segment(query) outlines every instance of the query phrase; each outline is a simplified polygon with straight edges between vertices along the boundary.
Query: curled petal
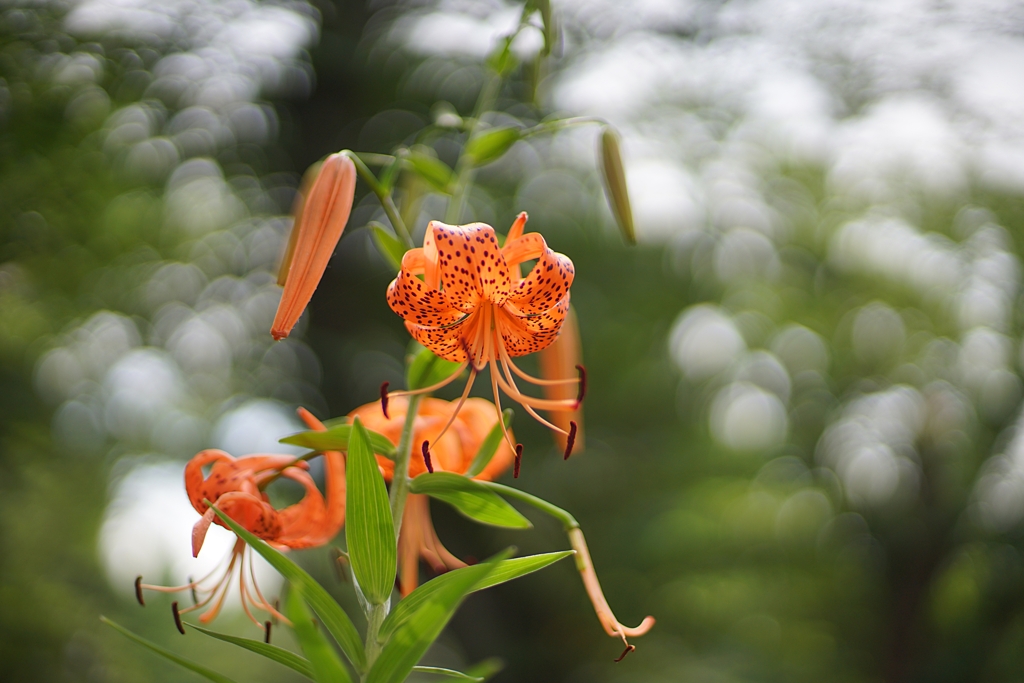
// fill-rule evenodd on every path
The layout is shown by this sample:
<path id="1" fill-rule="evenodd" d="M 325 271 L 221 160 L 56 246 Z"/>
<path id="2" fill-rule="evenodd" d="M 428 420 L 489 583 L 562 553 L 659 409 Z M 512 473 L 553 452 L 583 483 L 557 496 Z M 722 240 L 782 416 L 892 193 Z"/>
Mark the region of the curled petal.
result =
<path id="1" fill-rule="evenodd" d="M 288 335 L 312 297 L 347 223 L 353 202 L 357 170 L 350 158 L 340 153 L 331 155 L 325 160 L 297 219 L 295 245 L 285 282 L 284 291 L 271 331 L 275 339 L 282 339 Z"/>

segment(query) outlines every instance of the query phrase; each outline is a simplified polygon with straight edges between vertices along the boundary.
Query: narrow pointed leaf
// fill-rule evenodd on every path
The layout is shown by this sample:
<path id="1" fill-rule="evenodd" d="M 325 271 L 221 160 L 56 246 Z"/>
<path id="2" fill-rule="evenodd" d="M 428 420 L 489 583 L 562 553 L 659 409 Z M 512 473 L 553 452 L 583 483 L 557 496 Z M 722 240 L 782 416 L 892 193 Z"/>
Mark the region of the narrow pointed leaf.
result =
<path id="1" fill-rule="evenodd" d="M 292 585 L 292 592 L 287 603 L 288 616 L 292 623 L 295 634 L 312 670 L 314 680 L 318 683 L 351 683 L 351 677 L 334 649 L 312 621 L 312 616 L 304 598 L 304 591 L 301 584 Z"/>
<path id="2" fill-rule="evenodd" d="M 406 157 L 413 170 L 422 178 L 435 189 L 443 193 L 450 194 L 454 176 L 452 169 L 442 161 L 433 156 L 418 150 L 412 150 Z"/>
<path id="3" fill-rule="evenodd" d="M 450 669 L 438 667 L 422 666 L 413 666 L 412 671 L 418 673 L 431 674 L 453 679 L 465 681 L 471 681 L 477 683 L 482 683 L 485 679 L 482 677 L 472 676 L 465 673 Z"/>
<path id="4" fill-rule="evenodd" d="M 466 517 L 482 523 L 502 527 L 523 529 L 533 527 L 530 522 L 504 499 L 484 486 L 464 476 L 450 472 L 424 473 L 413 479 L 410 485 L 410 491 L 414 493 L 425 494 L 450 504 Z"/>
<path id="5" fill-rule="evenodd" d="M 329 594 L 304 570 L 284 555 L 242 527 L 214 506 L 215 513 L 230 529 L 265 559 L 294 586 L 301 586 L 306 600 L 338 643 L 349 660 L 357 670 L 363 670 L 366 663 L 362 640 L 347 614 Z"/>
<path id="6" fill-rule="evenodd" d="M 382 224 L 376 221 L 369 223 L 369 226 L 374 243 L 380 253 L 397 273 L 400 268 L 402 259 L 406 250 L 405 246 Z"/>
<path id="7" fill-rule="evenodd" d="M 166 649 L 136 634 L 102 615 L 100 620 L 130 639 L 180 666 L 216 683 L 234 683 L 233 680 L 214 671 L 173 653 Z"/>
<path id="8" fill-rule="evenodd" d="M 465 475 L 470 478 L 477 476 L 485 469 L 495 454 L 503 438 L 503 432 L 500 425 L 496 423 L 481 445 Z M 504 425 L 506 430 L 511 427 L 514 416 L 512 409 L 505 409 L 502 414 Z"/>
<path id="9" fill-rule="evenodd" d="M 601 134 L 600 143 L 602 175 L 609 202 L 614 216 L 620 229 L 627 241 L 631 244 L 636 244 L 636 239 L 629 197 L 621 154 L 619 135 L 610 127 L 606 126 Z"/>
<path id="10" fill-rule="evenodd" d="M 406 375 L 408 389 L 415 390 L 434 385 L 449 377 L 458 370 L 460 364 L 440 358 L 431 351 L 415 343 L 410 354 L 413 358 L 408 363 L 408 367 Z"/>
<path id="11" fill-rule="evenodd" d="M 386 486 L 371 449 L 368 433 L 358 418 L 353 421 L 349 446 L 346 473 L 347 505 L 345 530 L 351 569 L 368 603 L 379 605 L 388 600 L 393 590 L 397 568 L 397 551 L 394 527 Z"/>
<path id="12" fill-rule="evenodd" d="M 401 683 L 442 631 L 465 596 L 472 591 L 475 585 L 485 579 L 498 565 L 493 561 L 461 569 L 462 573 L 429 596 L 397 629 L 388 641 L 368 673 L 365 683 Z"/>
<path id="13" fill-rule="evenodd" d="M 184 622 L 186 626 L 213 638 L 230 643 L 253 652 L 285 666 L 310 679 L 314 678 L 313 670 L 309 661 L 302 657 L 286 649 L 257 640 L 238 637 L 212 631 L 188 622 Z"/>
<path id="14" fill-rule="evenodd" d="M 472 666 L 466 671 L 467 675 L 473 676 L 484 680 L 488 680 L 500 672 L 505 666 L 504 662 L 499 658 L 489 658 L 478 663 Z"/>
<path id="15" fill-rule="evenodd" d="M 400 601 L 382 625 L 379 634 L 379 640 L 383 642 L 408 618 L 437 591 L 444 587 L 449 582 L 457 580 L 461 573 L 473 568 L 467 567 L 448 572 L 422 585 Z M 498 563 L 494 571 L 473 587 L 473 591 L 485 589 L 537 571 L 573 554 L 575 551 L 569 550 L 504 560 Z"/>
<path id="16" fill-rule="evenodd" d="M 520 130 L 513 127 L 498 127 L 486 131 L 471 139 L 466 145 L 465 153 L 469 155 L 476 166 L 481 166 L 496 160 L 505 154 L 521 137 Z"/>
<path id="17" fill-rule="evenodd" d="M 329 428 L 325 431 L 310 431 L 302 432 L 280 439 L 280 443 L 295 445 L 318 451 L 336 450 L 341 451 L 348 451 L 352 426 L 348 424 L 333 424 L 325 423 Z M 395 446 L 385 436 L 370 430 L 366 430 L 373 452 L 391 459 L 395 458 Z"/>

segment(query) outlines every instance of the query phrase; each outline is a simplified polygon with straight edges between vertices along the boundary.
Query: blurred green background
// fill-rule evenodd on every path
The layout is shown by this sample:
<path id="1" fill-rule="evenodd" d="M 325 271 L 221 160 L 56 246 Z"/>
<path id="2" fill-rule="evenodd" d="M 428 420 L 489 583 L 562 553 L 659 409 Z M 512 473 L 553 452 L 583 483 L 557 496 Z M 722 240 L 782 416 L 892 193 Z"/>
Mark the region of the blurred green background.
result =
<path id="1" fill-rule="evenodd" d="M 562 40 L 540 74 L 528 67 L 541 39 L 529 31 L 513 46 L 522 63 L 499 98 L 495 122 L 526 126 L 552 114 L 602 116 L 621 129 L 640 245 L 623 246 L 600 189 L 593 127 L 523 142 L 480 173 L 468 213 L 503 230 L 519 211 L 577 266 L 573 292 L 589 375 L 585 452 L 564 463 L 546 432 L 520 415 L 515 428 L 527 451 L 519 486 L 571 510 L 583 525 L 609 602 L 627 624 L 653 613 L 659 623 L 620 664 L 618 645 L 603 635 L 572 566 L 566 563 L 469 599 L 429 660 L 458 667 L 496 655 L 507 663 L 495 681 L 1024 681 L 1024 471 L 1021 254 L 1024 243 L 1024 16 L 1013 2 L 744 2 L 567 0 L 553 3 Z M 296 336 L 275 345 L 267 332 L 280 293 L 273 281 L 295 191 L 304 168 L 338 148 L 387 152 L 444 112 L 471 113 L 489 49 L 517 21 L 519 8 L 499 2 L 50 1 L 0 4 L 0 676 L 11 681 L 175 681 L 192 679 L 98 623 L 100 613 L 242 681 L 289 681 L 289 672 L 195 634 L 180 638 L 161 597 L 140 609 L 130 591 L 134 576 L 171 583 L 197 571 L 187 556 L 193 514 L 181 490 L 181 464 L 199 449 L 216 445 L 237 454 L 278 448 L 276 439 L 296 429 L 295 405 L 335 417 L 375 398 L 381 381 L 401 382 L 407 334 L 382 297 L 392 275 L 361 227 L 384 216 L 362 185 L 349 228 Z M 481 528 L 435 505 L 438 534 L 458 556 L 482 557 L 513 542 L 524 554 L 568 547 L 559 526 L 540 517 L 526 534 Z M 347 606 L 355 602 L 322 548 L 296 554 Z M 419 206 L 418 229 L 444 212 L 444 198 L 428 194 Z M 245 617 L 229 610 L 215 626 L 252 636 Z M 434 147 L 450 163 L 459 149 L 443 135 Z"/>

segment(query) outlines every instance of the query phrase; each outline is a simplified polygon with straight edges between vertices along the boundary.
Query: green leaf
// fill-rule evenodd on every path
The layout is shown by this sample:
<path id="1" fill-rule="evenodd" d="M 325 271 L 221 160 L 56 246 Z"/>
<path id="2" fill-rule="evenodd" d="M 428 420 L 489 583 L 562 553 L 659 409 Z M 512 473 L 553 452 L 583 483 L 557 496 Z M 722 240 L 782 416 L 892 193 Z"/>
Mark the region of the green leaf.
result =
<path id="1" fill-rule="evenodd" d="M 405 158 L 416 173 L 435 189 L 446 194 L 450 194 L 454 176 L 452 169 L 442 161 L 431 155 L 421 150 L 411 150 Z"/>
<path id="2" fill-rule="evenodd" d="M 473 676 L 454 670 L 440 667 L 420 666 L 414 666 L 412 669 L 413 672 L 437 675 L 458 680 L 471 681 L 478 683 L 482 683 L 485 679 L 482 677 Z"/>
<path id="3" fill-rule="evenodd" d="M 206 635 L 219 640 L 230 643 L 253 652 L 287 667 L 311 679 L 314 678 L 313 670 L 309 661 L 298 655 L 286 649 L 257 640 L 238 637 L 212 631 L 188 622 L 182 622 L 187 626 Z"/>
<path id="4" fill-rule="evenodd" d="M 497 562 L 492 561 L 459 570 L 460 574 L 435 591 L 419 605 L 397 629 L 388 641 L 367 675 L 366 683 L 401 683 L 439 635 L 465 596 L 497 567 Z M 510 550 L 502 554 L 507 557 Z"/>
<path id="5" fill-rule="evenodd" d="M 333 598 L 307 572 L 281 553 L 242 527 L 214 506 L 215 513 L 234 533 L 240 537 L 290 582 L 293 587 L 301 586 L 306 600 L 338 643 L 349 660 L 357 670 L 364 670 L 366 663 L 362 640 L 348 616 Z"/>
<path id="6" fill-rule="evenodd" d="M 504 667 L 504 662 L 499 658 L 489 658 L 478 663 L 470 667 L 466 673 L 471 676 L 478 677 L 486 681 L 501 671 Z"/>
<path id="7" fill-rule="evenodd" d="M 345 530 L 351 569 L 366 599 L 370 604 L 380 605 L 389 599 L 393 590 L 397 568 L 397 551 L 394 526 L 386 486 L 370 447 L 369 437 L 359 418 L 354 418 L 348 453 L 346 473 L 347 503 Z"/>
<path id="8" fill-rule="evenodd" d="M 498 127 L 479 134 L 470 140 L 466 145 L 465 152 L 472 158 L 474 165 L 481 166 L 491 162 L 499 158 L 507 152 L 515 142 L 519 140 L 521 136 L 520 129 L 512 127 Z"/>
<path id="9" fill-rule="evenodd" d="M 318 683 L 351 683 L 351 677 L 334 649 L 315 625 L 306 603 L 302 584 L 294 584 L 287 603 L 288 618 L 292 623 L 295 634 L 312 670 L 314 680 Z"/>
<path id="10" fill-rule="evenodd" d="M 448 572 L 420 586 L 400 601 L 383 623 L 379 632 L 379 640 L 383 642 L 423 604 L 437 591 L 441 589 L 449 582 L 457 580 L 461 573 L 474 568 L 468 567 Z M 546 567 L 568 556 L 573 555 L 575 551 L 569 550 L 504 560 L 498 563 L 494 571 L 473 588 L 474 592 L 515 579 Z"/>
<path id="11" fill-rule="evenodd" d="M 516 66 L 517 61 L 511 50 L 512 36 L 508 36 L 499 45 L 486 59 L 486 65 L 499 75 L 505 75 Z"/>
<path id="12" fill-rule="evenodd" d="M 424 473 L 414 478 L 410 484 L 410 491 L 414 493 L 425 494 L 450 504 L 466 517 L 482 523 L 502 527 L 523 529 L 532 527 L 531 523 L 505 500 L 484 486 L 464 476 L 450 472 Z"/>
<path id="13" fill-rule="evenodd" d="M 406 251 L 405 246 L 381 223 L 375 221 L 368 223 L 374 243 L 380 253 L 397 273 L 400 269 L 402 259 Z"/>
<path id="14" fill-rule="evenodd" d="M 481 445 L 464 476 L 471 478 L 477 476 L 486 468 L 496 452 L 504 436 L 500 425 L 496 423 Z M 504 410 L 502 414 L 505 429 L 510 428 L 514 417 L 514 412 L 510 408 Z"/>
<path id="15" fill-rule="evenodd" d="M 348 451 L 352 425 L 348 424 L 333 424 L 325 431 L 310 431 L 302 432 L 280 439 L 279 442 L 303 447 L 320 452 L 329 450 Z M 390 459 L 394 459 L 396 451 L 394 444 L 385 436 L 367 429 L 371 447 L 374 452 Z"/>
<path id="16" fill-rule="evenodd" d="M 393 161 L 384 166 L 379 179 L 381 190 L 385 193 L 390 192 L 394 184 L 399 169 L 400 169 L 402 160 L 400 155 L 396 155 Z"/>
<path id="17" fill-rule="evenodd" d="M 610 205 L 614 216 L 620 229 L 627 241 L 631 244 L 636 244 L 636 239 L 629 197 L 621 154 L 619 136 L 613 128 L 606 126 L 603 131 L 600 140 L 602 176 Z"/>
<path id="18" fill-rule="evenodd" d="M 448 378 L 459 369 L 460 363 L 449 361 L 436 356 L 433 352 L 415 343 L 411 348 L 417 350 L 411 351 L 412 359 L 408 364 L 407 377 L 407 385 L 410 390 L 422 389 L 439 383 Z"/>
<path id="19" fill-rule="evenodd" d="M 189 670 L 215 683 L 235 683 L 231 679 L 187 659 L 179 656 L 123 627 L 102 615 L 100 620 L 130 639 L 184 668 Z"/>

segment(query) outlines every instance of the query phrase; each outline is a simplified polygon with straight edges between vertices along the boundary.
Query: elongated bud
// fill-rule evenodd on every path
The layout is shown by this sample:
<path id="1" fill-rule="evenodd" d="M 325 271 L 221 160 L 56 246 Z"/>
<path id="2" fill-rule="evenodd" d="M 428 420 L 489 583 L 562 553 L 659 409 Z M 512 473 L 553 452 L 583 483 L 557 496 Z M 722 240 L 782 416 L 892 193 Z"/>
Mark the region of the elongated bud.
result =
<path id="1" fill-rule="evenodd" d="M 277 285 L 284 287 L 293 257 L 299 232 L 297 228 L 301 221 L 301 216 L 306 200 L 322 166 L 322 162 L 317 162 L 309 167 L 303 176 L 292 206 L 293 226 L 289 234 L 289 239 L 278 270 Z"/>
<path id="2" fill-rule="evenodd" d="M 352 208 L 357 171 L 352 161 L 345 155 L 338 153 L 325 159 L 293 226 L 294 246 L 292 256 L 282 267 L 282 273 L 287 269 L 284 279 L 284 290 L 271 331 L 274 338 L 280 340 L 288 335 L 309 302 L 323 274 L 346 225 Z"/>
<path id="3" fill-rule="evenodd" d="M 601 134 L 600 143 L 602 175 L 609 203 L 615 218 L 623 235 L 630 244 L 636 244 L 636 240 L 633 220 L 623 164 L 621 155 L 619 135 L 612 127 L 606 125 Z"/>
<path id="4" fill-rule="evenodd" d="M 586 373 L 582 365 L 582 353 L 579 329 L 574 308 L 570 307 L 563 322 L 559 335 L 554 342 L 538 353 L 539 368 L 541 377 L 546 380 L 569 380 L 576 377 L 579 382 L 548 385 L 543 387 L 546 399 L 566 401 L 576 399 L 577 406 L 575 410 L 556 410 L 548 411 L 546 417 L 564 432 L 570 432 L 572 423 L 576 424 L 574 443 L 576 452 L 583 451 L 583 411 L 579 405 L 585 392 L 586 382 Z M 561 432 L 552 432 L 557 446 L 564 452 L 570 452 L 567 435 Z"/>

